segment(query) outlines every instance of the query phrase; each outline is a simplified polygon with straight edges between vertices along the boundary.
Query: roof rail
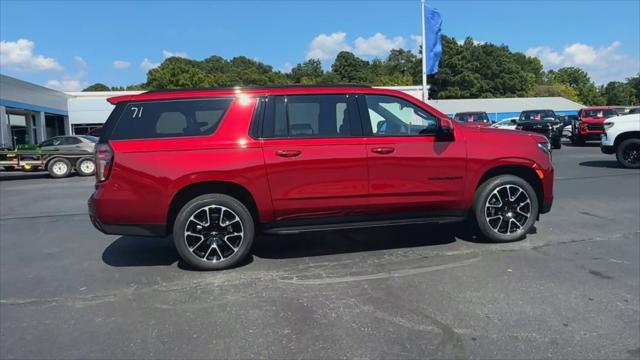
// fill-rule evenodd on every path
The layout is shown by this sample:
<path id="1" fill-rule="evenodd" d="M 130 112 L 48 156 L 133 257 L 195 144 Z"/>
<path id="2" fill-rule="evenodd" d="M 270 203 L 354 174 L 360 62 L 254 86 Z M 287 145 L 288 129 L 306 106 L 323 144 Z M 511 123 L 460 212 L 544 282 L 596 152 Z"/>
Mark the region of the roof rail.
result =
<path id="1" fill-rule="evenodd" d="M 313 85 L 277 85 L 255 86 L 246 86 L 224 87 L 196 88 L 161 89 L 151 90 L 144 93 L 149 94 L 167 92 L 197 91 L 199 90 L 212 91 L 219 90 L 217 91 L 244 90 L 255 90 L 278 89 L 314 88 L 338 88 L 342 87 L 353 88 L 372 88 L 368 85 L 354 84 L 317 84 Z"/>

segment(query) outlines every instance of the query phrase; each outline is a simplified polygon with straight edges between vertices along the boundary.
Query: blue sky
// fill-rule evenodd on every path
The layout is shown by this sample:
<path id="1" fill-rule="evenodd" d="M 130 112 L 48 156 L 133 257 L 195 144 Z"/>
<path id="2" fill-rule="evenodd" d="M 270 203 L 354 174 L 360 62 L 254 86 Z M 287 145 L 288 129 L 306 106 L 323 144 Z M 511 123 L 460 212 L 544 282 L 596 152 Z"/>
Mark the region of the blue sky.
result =
<path id="1" fill-rule="evenodd" d="M 214 54 L 229 58 L 240 54 L 257 59 L 284 71 L 310 57 L 321 58 L 326 67 L 339 51 L 347 48 L 364 58 L 385 57 L 389 49 L 396 47 L 416 49 L 416 36 L 420 34 L 420 6 L 418 0 L 406 1 L 181 1 L 113 1 L 109 2 L 89 1 L 0 1 L 1 73 L 55 88 L 77 90 L 97 81 L 116 86 L 145 82 L 147 70 L 171 54 L 199 60 Z M 447 1 L 427 0 L 442 13 L 444 34 L 461 39 L 470 36 L 476 40 L 508 45 L 511 49 L 539 57 L 547 69 L 573 65 L 583 67 L 597 83 L 623 79 L 640 72 L 640 1 Z"/>

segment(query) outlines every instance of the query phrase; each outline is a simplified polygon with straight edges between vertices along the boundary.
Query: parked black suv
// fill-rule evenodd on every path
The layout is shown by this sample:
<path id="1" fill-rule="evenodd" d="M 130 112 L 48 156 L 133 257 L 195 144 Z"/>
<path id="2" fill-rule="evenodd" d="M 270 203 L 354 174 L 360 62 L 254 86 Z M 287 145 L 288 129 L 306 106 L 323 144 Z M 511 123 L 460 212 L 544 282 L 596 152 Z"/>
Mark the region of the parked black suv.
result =
<path id="1" fill-rule="evenodd" d="M 562 132 L 565 125 L 564 121 L 560 121 L 558 117 L 553 110 L 545 109 L 541 110 L 525 110 L 520 113 L 518 122 L 515 130 L 520 130 L 533 132 L 545 135 L 549 139 L 552 149 L 561 149 L 561 144 Z"/>

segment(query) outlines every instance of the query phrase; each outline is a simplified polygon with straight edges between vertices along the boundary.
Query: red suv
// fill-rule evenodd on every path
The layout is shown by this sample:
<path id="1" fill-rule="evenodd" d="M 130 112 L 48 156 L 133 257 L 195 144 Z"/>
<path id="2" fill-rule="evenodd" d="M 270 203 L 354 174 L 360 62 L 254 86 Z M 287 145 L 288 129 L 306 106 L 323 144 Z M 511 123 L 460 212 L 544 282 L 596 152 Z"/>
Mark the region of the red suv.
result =
<path id="1" fill-rule="evenodd" d="M 553 170 L 548 139 L 538 134 L 468 126 L 453 122 L 444 114 L 411 96 L 397 91 L 358 86 L 302 86 L 190 90 L 165 90 L 108 99 L 116 106 L 105 125 L 96 149 L 97 171 L 96 189 L 89 201 L 90 216 L 95 227 L 107 234 L 162 236 L 172 233 L 177 251 L 186 263 L 201 269 L 220 269 L 232 266 L 247 256 L 258 231 L 283 234 L 322 230 L 433 222 L 443 223 L 470 219 L 482 236 L 491 241 L 504 242 L 523 238 L 541 213 L 549 212 L 553 198 Z"/>
<path id="2" fill-rule="evenodd" d="M 607 107 L 586 107 L 578 111 L 578 120 L 572 123 L 571 136 L 572 145 L 583 145 L 585 141 L 594 140 L 600 140 L 601 136 L 604 132 L 604 123 L 606 119 L 617 116 L 619 115 L 613 108 Z"/>

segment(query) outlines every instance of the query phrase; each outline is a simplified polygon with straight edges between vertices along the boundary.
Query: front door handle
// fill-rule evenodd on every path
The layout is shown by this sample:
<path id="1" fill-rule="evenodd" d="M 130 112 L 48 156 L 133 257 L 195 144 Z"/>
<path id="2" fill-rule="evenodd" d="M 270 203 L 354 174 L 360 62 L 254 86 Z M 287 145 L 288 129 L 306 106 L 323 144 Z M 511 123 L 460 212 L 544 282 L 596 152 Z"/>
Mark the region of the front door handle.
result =
<path id="1" fill-rule="evenodd" d="M 294 157 L 300 156 L 301 152 L 300 150 L 278 150 L 276 153 L 277 156 L 289 158 Z"/>
<path id="2" fill-rule="evenodd" d="M 394 152 L 395 150 L 395 148 L 391 147 L 376 147 L 378 148 L 374 148 L 371 150 L 373 153 L 382 154 L 390 154 Z"/>

